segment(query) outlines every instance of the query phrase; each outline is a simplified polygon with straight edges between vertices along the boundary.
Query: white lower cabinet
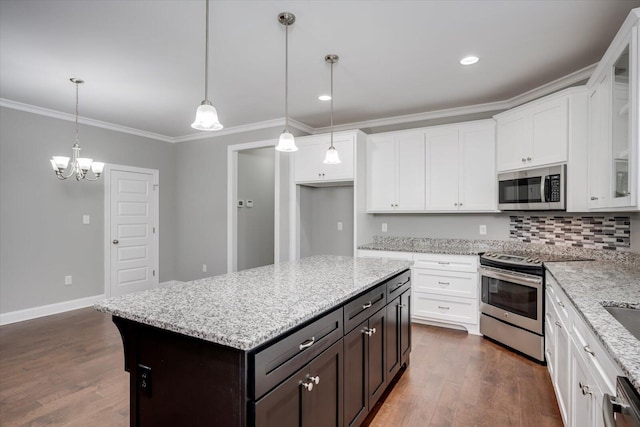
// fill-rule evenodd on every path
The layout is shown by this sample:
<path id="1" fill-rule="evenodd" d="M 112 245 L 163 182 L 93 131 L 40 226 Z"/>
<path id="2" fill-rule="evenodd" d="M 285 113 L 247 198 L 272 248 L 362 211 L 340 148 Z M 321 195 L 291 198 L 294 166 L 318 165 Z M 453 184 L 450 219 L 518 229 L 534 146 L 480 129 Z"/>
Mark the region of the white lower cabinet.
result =
<path id="1" fill-rule="evenodd" d="M 548 272 L 546 276 L 545 309 L 545 351 L 548 368 L 557 398 L 564 425 L 568 427 L 599 427 L 603 425 L 602 404 L 604 393 L 615 395 L 615 383 L 617 375 L 622 375 L 621 371 L 587 325 L 553 277 Z"/>
<path id="2" fill-rule="evenodd" d="M 401 259 L 415 261 L 412 270 L 412 305 L 411 310 L 413 322 L 445 326 L 464 327 L 470 334 L 479 335 L 479 293 L 478 256 L 473 255 L 434 254 L 368 250 L 358 250 L 358 257 Z"/>
<path id="3" fill-rule="evenodd" d="M 479 302 L 478 257 L 465 255 L 431 254 L 415 254 L 412 280 L 413 298 L 412 317 L 414 321 L 427 323 L 434 322 L 464 327 L 469 333 L 479 335 Z"/>

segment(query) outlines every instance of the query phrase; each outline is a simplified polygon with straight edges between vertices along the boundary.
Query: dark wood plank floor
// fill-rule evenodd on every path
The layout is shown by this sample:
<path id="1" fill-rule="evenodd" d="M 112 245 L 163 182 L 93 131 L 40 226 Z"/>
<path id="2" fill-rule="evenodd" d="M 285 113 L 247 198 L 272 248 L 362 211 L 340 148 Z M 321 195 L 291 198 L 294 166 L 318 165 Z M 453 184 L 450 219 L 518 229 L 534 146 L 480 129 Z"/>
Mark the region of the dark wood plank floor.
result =
<path id="1" fill-rule="evenodd" d="M 129 422 L 128 374 L 123 370 L 123 352 L 120 336 L 110 317 L 89 308 L 0 327 L 0 426 L 127 426 Z M 370 425 L 374 427 L 405 426 L 534 426 L 538 427 L 562 425 L 552 386 L 546 369 L 487 340 L 458 331 L 414 325 L 411 364 L 384 401 Z"/>

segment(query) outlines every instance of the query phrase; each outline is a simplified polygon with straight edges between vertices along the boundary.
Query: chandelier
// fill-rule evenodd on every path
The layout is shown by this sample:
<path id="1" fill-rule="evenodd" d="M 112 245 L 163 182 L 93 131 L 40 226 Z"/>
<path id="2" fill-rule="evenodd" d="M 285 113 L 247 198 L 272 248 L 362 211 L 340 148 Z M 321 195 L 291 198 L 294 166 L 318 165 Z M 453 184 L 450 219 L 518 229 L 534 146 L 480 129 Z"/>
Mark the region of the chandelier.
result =
<path id="1" fill-rule="evenodd" d="M 333 115 L 334 111 L 333 104 L 334 100 L 333 87 L 333 69 L 334 63 L 338 62 L 339 56 L 334 54 L 330 54 L 325 56 L 325 62 L 330 63 L 331 69 L 331 88 L 330 86 L 331 94 L 331 127 L 330 146 L 326 152 L 326 156 L 323 162 L 325 164 L 340 164 L 341 162 L 339 157 L 338 152 L 334 146 L 334 126 Z"/>
<path id="2" fill-rule="evenodd" d="M 54 156 L 49 160 L 58 179 L 64 180 L 75 176 L 76 180 L 86 179 L 89 181 L 97 181 L 103 170 L 105 163 L 99 162 L 95 162 L 90 158 L 85 158 L 79 157 L 81 149 L 78 137 L 78 91 L 79 85 L 85 82 L 77 78 L 72 78 L 69 80 L 76 85 L 76 103 L 75 126 L 75 142 L 72 148 L 73 152 L 71 162 L 69 157 L 61 156 Z M 90 169 L 95 177 L 90 179 L 87 174 Z"/>

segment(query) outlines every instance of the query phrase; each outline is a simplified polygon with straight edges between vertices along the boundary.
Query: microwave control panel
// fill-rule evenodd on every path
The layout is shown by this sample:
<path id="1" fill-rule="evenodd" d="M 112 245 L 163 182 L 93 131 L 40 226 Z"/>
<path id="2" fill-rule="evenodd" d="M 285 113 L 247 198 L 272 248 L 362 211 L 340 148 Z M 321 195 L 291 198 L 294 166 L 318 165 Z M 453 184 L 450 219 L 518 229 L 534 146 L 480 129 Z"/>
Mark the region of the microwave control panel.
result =
<path id="1" fill-rule="evenodd" d="M 550 175 L 549 178 L 550 183 L 549 202 L 561 202 L 561 181 L 560 174 L 556 174 L 554 175 Z"/>

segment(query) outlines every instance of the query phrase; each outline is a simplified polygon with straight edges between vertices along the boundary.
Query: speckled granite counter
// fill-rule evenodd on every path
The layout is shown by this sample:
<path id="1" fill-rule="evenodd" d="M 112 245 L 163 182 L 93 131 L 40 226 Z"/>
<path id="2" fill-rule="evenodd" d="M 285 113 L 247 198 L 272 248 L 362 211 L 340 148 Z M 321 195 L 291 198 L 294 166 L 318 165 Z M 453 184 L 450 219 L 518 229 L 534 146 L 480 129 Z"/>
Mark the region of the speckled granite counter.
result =
<path id="1" fill-rule="evenodd" d="M 288 262 L 202 279 L 173 286 L 135 293 L 100 301 L 93 306 L 101 312 L 242 350 L 249 350 L 322 313 L 411 266 L 405 261 L 329 256 L 314 256 L 295 262 Z"/>
<path id="2" fill-rule="evenodd" d="M 628 307 L 640 309 L 640 262 L 621 264 L 603 261 L 563 262 L 545 264 L 546 268 L 558 282 L 583 318 L 638 391 L 640 391 L 640 342 L 604 309 L 602 305 Z"/>
<path id="3" fill-rule="evenodd" d="M 583 259 L 589 259 L 604 260 L 622 263 L 638 262 L 640 255 L 628 252 L 621 251 L 592 249 L 534 243 L 529 243 L 513 240 L 478 240 L 456 239 L 443 239 L 385 236 L 374 236 L 372 243 L 363 244 L 357 247 L 362 250 L 387 251 L 465 255 L 476 255 L 481 252 L 527 252 L 534 254 L 568 255 Z"/>

